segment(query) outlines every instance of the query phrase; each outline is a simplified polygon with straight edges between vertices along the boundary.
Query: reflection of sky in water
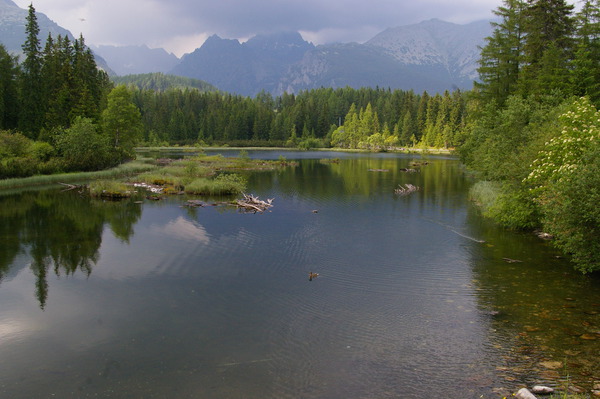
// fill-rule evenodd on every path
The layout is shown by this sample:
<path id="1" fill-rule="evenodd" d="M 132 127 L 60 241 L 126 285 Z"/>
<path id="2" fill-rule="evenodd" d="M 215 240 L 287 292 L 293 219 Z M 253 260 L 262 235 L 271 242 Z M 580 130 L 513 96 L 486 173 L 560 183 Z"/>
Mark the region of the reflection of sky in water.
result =
<path id="1" fill-rule="evenodd" d="M 170 222 L 163 226 L 152 226 L 151 231 L 158 235 L 164 235 L 175 238 L 205 244 L 210 244 L 210 238 L 204 228 L 197 223 L 187 220 L 182 217 L 178 217 L 177 219 Z"/>

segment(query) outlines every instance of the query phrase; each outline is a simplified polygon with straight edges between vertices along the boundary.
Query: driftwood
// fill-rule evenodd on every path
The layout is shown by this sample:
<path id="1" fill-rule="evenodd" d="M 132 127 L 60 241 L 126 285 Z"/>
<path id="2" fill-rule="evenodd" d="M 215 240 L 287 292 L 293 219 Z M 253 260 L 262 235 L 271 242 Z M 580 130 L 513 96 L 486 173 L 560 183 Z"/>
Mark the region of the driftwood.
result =
<path id="1" fill-rule="evenodd" d="M 59 184 L 66 187 L 63 191 L 68 191 L 76 189 L 79 189 L 84 187 L 86 186 L 80 185 L 76 185 L 64 183 L 60 183 L 59 181 Z"/>
<path id="2" fill-rule="evenodd" d="M 253 213 L 259 212 L 261 213 L 267 210 L 273 206 L 272 203 L 273 199 L 268 199 L 265 201 L 261 200 L 257 197 L 256 197 L 251 194 L 243 194 L 243 199 L 236 200 L 235 204 L 241 209 L 246 211 L 255 212 Z"/>
<path id="3" fill-rule="evenodd" d="M 415 173 L 419 171 L 419 170 L 411 168 L 400 168 L 399 171 L 404 172 L 411 173 Z"/>
<path id="4" fill-rule="evenodd" d="M 504 257 L 503 260 L 508 263 L 522 263 L 523 261 L 521 260 L 508 258 Z"/>
<path id="5" fill-rule="evenodd" d="M 374 172 L 389 172 L 389 170 L 387 169 L 370 169 L 367 171 Z"/>
<path id="6" fill-rule="evenodd" d="M 400 184 L 398 188 L 394 190 L 395 194 L 405 196 L 417 191 L 419 191 L 420 187 L 416 186 L 413 185 L 408 183 L 404 185 L 404 187 Z"/>

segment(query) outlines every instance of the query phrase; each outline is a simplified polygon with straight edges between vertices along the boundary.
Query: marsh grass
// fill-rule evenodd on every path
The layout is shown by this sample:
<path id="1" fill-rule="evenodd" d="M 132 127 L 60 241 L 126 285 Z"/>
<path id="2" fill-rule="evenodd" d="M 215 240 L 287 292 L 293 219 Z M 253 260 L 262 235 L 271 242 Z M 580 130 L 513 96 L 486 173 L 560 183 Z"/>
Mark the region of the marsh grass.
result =
<path id="1" fill-rule="evenodd" d="M 132 195 L 132 189 L 124 183 L 112 180 L 94 180 L 89 185 L 89 192 L 92 197 L 96 197 L 116 199 L 127 198 Z"/>
<path id="2" fill-rule="evenodd" d="M 0 189 L 6 189 L 27 187 L 48 185 L 62 183 L 70 183 L 101 179 L 111 179 L 136 175 L 142 172 L 152 170 L 158 168 L 154 165 L 150 164 L 145 160 L 138 160 L 126 163 L 110 169 L 100 171 L 90 172 L 67 173 L 48 175 L 41 175 L 24 178 L 10 179 L 0 180 Z"/>
<path id="3" fill-rule="evenodd" d="M 242 193 L 246 187 L 246 180 L 242 177 L 236 174 L 223 174 L 214 179 L 200 178 L 194 180 L 185 186 L 185 191 L 187 194 L 200 195 L 230 195 Z"/>
<path id="4" fill-rule="evenodd" d="M 483 213 L 485 214 L 493 207 L 501 193 L 501 185 L 495 182 L 485 181 L 479 181 L 473 185 L 469 191 L 469 199 L 479 205 Z"/>

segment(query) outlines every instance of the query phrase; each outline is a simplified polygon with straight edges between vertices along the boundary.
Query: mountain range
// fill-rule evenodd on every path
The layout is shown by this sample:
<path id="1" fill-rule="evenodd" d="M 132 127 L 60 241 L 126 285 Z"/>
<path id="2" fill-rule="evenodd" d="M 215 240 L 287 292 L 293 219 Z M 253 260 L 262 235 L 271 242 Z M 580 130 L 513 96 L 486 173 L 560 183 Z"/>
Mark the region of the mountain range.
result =
<path id="1" fill-rule="evenodd" d="M 252 97 L 263 90 L 275 95 L 322 87 L 377 87 L 435 93 L 458 88 L 470 89 L 476 77 L 480 47 L 492 32 L 490 21 L 479 21 L 463 25 L 433 19 L 419 23 L 387 29 L 364 43 L 337 43 L 316 46 L 302 38 L 297 31 L 254 36 L 244 43 L 234 39 L 225 39 L 215 35 L 210 37 L 198 48 L 180 59 L 163 49 L 151 49 L 146 46 L 91 46 L 99 65 L 111 74 L 122 75 L 161 72 L 205 81 L 224 91 Z M 18 54 L 25 39 L 25 20 L 28 10 L 21 9 L 12 0 L 0 0 L 0 41 L 9 51 Z M 49 33 L 73 36 L 39 12 L 40 38 L 45 39 Z"/>
<path id="2" fill-rule="evenodd" d="M 469 89 L 477 78 L 477 61 L 479 57 L 479 46 L 484 45 L 484 38 L 491 34 L 490 20 L 461 25 L 433 19 L 416 24 L 387 29 L 363 44 L 355 43 L 341 43 L 315 46 L 303 40 L 299 33 L 295 32 L 256 36 L 244 43 L 212 36 L 199 48 L 184 57 L 169 73 L 204 80 L 223 90 L 251 96 L 263 90 L 279 95 L 284 92 L 293 93 L 308 89 L 322 87 L 387 87 L 408 90 L 436 92 L 458 88 Z"/>

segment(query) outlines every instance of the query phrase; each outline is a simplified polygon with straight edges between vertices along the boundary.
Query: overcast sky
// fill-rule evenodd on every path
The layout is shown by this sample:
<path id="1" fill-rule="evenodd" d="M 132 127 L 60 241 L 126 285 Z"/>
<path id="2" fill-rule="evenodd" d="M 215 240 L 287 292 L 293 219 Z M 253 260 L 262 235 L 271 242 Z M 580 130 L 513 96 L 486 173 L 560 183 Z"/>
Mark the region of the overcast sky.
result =
<path id="1" fill-rule="evenodd" d="M 33 0 L 36 11 L 43 13 L 76 36 L 82 33 L 88 45 L 138 45 L 145 44 L 152 48 L 161 47 L 179 56 L 201 46 L 205 39 L 214 33 L 224 38 L 245 40 L 256 34 L 287 30 L 299 31 L 305 39 L 316 44 L 335 42 L 363 42 L 387 28 L 415 23 L 434 18 L 461 24 L 492 17 L 492 11 L 502 4 L 502 0 Z M 21 8 L 27 8 L 32 0 L 14 0 Z"/>

